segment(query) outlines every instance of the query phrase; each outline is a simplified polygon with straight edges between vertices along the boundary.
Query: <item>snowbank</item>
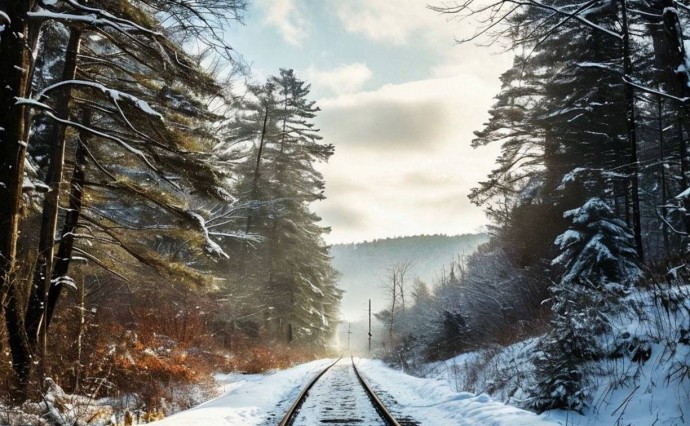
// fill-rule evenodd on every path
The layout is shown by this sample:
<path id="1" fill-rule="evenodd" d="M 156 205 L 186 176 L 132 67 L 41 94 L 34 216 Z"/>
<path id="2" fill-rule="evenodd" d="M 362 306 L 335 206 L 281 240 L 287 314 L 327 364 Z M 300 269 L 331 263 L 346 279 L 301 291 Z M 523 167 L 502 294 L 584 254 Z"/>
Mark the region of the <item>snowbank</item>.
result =
<path id="1" fill-rule="evenodd" d="M 455 392 L 447 381 L 433 378 L 417 378 L 387 367 L 381 360 L 356 359 L 359 369 L 392 412 L 399 417 L 408 416 L 416 420 L 422 425 L 439 426 L 444 425 L 521 426 L 537 426 L 559 424 L 545 417 L 494 400 L 485 394 L 476 395 L 468 392 Z"/>
<path id="2" fill-rule="evenodd" d="M 539 417 L 567 425 L 600 426 L 617 424 L 626 425 L 661 425 L 670 426 L 690 424 L 690 345 L 684 331 L 690 323 L 690 286 L 682 286 L 635 292 L 624 301 L 632 309 L 615 320 L 613 335 L 607 337 L 607 347 L 618 354 L 587 366 L 592 378 L 592 404 L 581 414 L 557 410 L 546 412 Z M 490 395 L 497 400 L 522 407 L 527 399 L 527 391 L 534 383 L 534 367 L 529 360 L 539 339 L 533 338 L 502 348 L 492 348 L 460 355 L 446 361 L 427 365 L 422 372 L 424 376 L 437 379 L 454 391 L 466 390 Z"/>
<path id="3" fill-rule="evenodd" d="M 244 375 L 239 374 L 219 375 L 215 378 L 220 384 L 222 395 L 214 399 L 189 410 L 178 413 L 154 424 L 159 425 L 198 425 L 202 426 L 217 425 L 249 425 L 276 424 L 310 378 L 327 365 L 335 360 L 329 359 L 313 361 L 290 369 L 266 374 Z"/>

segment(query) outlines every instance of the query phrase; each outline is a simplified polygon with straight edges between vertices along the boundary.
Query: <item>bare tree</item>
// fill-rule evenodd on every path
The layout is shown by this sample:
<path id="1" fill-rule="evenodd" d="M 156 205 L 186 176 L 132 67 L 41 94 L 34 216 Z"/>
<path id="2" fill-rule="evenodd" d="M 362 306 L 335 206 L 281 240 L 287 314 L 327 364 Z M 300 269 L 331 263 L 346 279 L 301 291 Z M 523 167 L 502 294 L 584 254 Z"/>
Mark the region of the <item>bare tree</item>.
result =
<path id="1" fill-rule="evenodd" d="M 382 281 L 383 285 L 389 296 L 390 308 L 376 314 L 377 318 L 385 322 L 388 329 L 390 347 L 393 348 L 394 344 L 394 334 L 397 315 L 405 312 L 405 294 L 408 274 L 414 266 L 414 262 L 409 260 L 404 260 L 395 263 L 386 269 L 386 274 Z"/>

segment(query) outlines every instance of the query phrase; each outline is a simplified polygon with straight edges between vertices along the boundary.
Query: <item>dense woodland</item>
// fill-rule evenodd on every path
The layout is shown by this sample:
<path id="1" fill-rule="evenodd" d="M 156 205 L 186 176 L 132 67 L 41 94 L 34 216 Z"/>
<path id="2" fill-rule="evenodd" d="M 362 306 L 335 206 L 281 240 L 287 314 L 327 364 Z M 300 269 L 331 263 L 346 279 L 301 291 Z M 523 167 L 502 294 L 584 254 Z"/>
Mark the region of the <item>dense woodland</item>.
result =
<path id="1" fill-rule="evenodd" d="M 336 326 L 341 293 L 323 236 L 328 231 L 308 205 L 324 197 L 324 179 L 314 166 L 329 159 L 335 150 L 313 125 L 318 108 L 309 96 L 309 84 L 285 68 L 263 82 L 241 83 L 246 73 L 223 32 L 241 21 L 246 4 L 241 0 L 3 0 L 0 4 L 0 292 L 3 318 L 0 375 L 3 401 L 38 400 L 50 377 L 67 391 L 96 397 L 135 394 L 139 405 L 154 408 L 171 395 L 172 384 L 194 382 L 217 370 L 258 371 L 325 354 Z M 690 306 L 680 286 L 690 274 L 686 262 L 690 231 L 690 67 L 685 36 L 690 9 L 684 0 L 503 1 L 475 4 L 471 1 L 430 8 L 462 22 L 515 54 L 513 67 L 505 72 L 489 119 L 471 144 L 501 146 L 495 169 L 469 196 L 492 220 L 490 241 L 447 267 L 436 284 L 410 280 L 414 258 L 390 265 L 385 274 L 390 306 L 377 314 L 387 334 L 379 355 L 404 368 L 474 350 L 542 336 L 531 360 L 536 375 L 524 405 L 538 412 L 558 407 L 584 412 L 591 402 L 591 362 L 622 356 L 643 364 L 649 357 L 651 336 L 619 340 L 611 319 L 635 308 L 628 300 L 633 292 L 653 289 L 661 313 L 682 317 L 663 338 L 669 352 L 682 355 L 667 382 L 689 380 Z"/>
<path id="2" fill-rule="evenodd" d="M 323 198 L 324 181 L 314 166 L 333 155 L 333 146 L 322 141 L 312 121 L 319 110 L 309 98 L 309 86 L 290 70 L 281 70 L 264 82 L 243 84 L 251 79 L 223 32 L 241 22 L 246 4 L 242 0 L 204 1 L 35 1 L 13 0 L 0 2 L 0 282 L 3 319 L 0 368 L 1 396 L 6 402 L 37 398 L 44 389 L 43 378 L 50 377 L 67 391 L 94 397 L 132 393 L 151 411 L 169 395 L 174 384 L 204 380 L 212 370 L 260 371 L 322 354 L 335 326 L 340 294 L 322 235 L 327 232 L 308 204 Z"/>
<path id="3" fill-rule="evenodd" d="M 390 268 L 391 306 L 378 316 L 390 327 L 389 346 L 384 355 L 392 363 L 410 367 L 421 361 L 445 359 L 462 352 L 507 345 L 534 336 L 542 336 L 530 360 L 535 374 L 520 385 L 528 390 L 520 404 L 539 412 L 556 407 L 584 412 L 592 405 L 593 376 L 606 374 L 597 362 L 624 358 L 643 363 L 652 356 L 650 344 L 664 342 L 663 354 L 677 364 L 668 376 L 657 378 L 675 386 L 688 381 L 690 320 L 687 291 L 677 287 L 689 277 L 687 258 L 690 229 L 689 153 L 690 129 L 690 89 L 686 34 L 690 8 L 684 1 L 594 1 L 466 2 L 432 8 L 460 22 L 476 25 L 476 37 L 489 36 L 493 43 L 515 52 L 514 65 L 501 76 L 502 87 L 483 129 L 476 131 L 472 146 L 499 145 L 501 150 L 494 170 L 471 191 L 471 202 L 483 207 L 492 221 L 491 239 L 476 252 L 454 263 L 436 286 L 406 281 L 407 267 L 402 263 Z M 633 292 L 650 291 L 660 317 L 681 318 L 660 335 L 632 336 L 612 326 L 622 318 L 650 329 L 653 322 L 631 298 Z M 609 383 L 633 382 L 632 372 L 609 372 Z M 407 310 L 399 295 L 407 294 Z"/>

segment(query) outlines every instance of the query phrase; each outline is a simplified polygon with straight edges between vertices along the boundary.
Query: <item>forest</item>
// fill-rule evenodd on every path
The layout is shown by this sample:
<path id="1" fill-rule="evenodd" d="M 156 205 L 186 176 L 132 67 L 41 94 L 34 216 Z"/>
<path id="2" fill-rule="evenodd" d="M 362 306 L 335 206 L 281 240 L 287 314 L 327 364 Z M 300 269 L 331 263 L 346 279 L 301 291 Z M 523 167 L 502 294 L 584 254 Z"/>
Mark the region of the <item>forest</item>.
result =
<path id="1" fill-rule="evenodd" d="M 339 323 L 342 288 L 325 239 L 330 229 L 312 207 L 326 198 L 326 182 L 320 168 L 337 152 L 315 123 L 321 109 L 311 95 L 311 84 L 293 69 L 280 68 L 267 77 L 255 76 L 227 33 L 245 21 L 246 0 L 0 0 L 0 384 L 0 424 L 99 424 L 134 409 L 150 420 L 190 407 L 211 396 L 212 373 L 262 373 L 337 354 L 333 339 Z M 597 408 L 600 395 L 635 388 L 622 403 L 627 405 L 650 368 L 679 405 L 666 424 L 683 424 L 690 388 L 690 298 L 688 258 L 690 227 L 690 45 L 687 38 L 690 7 L 685 0 L 479 1 L 422 5 L 451 24 L 471 27 L 475 34 L 455 41 L 462 46 L 480 39 L 513 55 L 485 124 L 468 140 L 455 141 L 479 149 L 494 147 L 499 154 L 489 175 L 478 178 L 468 197 L 489 219 L 488 240 L 438 271 L 438 280 L 411 280 L 414 257 L 390 263 L 382 272 L 387 307 L 375 313 L 383 344 L 370 354 L 403 371 L 426 377 L 445 360 L 469 359 L 460 373 L 465 388 L 538 413 L 554 410 L 585 414 Z M 107 410 L 92 401 L 111 398 Z M 72 395 L 68 408 L 56 395 Z M 204 393 L 200 399 L 186 398 L 193 390 Z"/>
<path id="2" fill-rule="evenodd" d="M 413 300 L 407 310 L 393 291 L 389 308 L 378 314 L 390 328 L 389 349 L 382 355 L 392 363 L 426 372 L 424 363 L 478 350 L 479 359 L 464 366 L 475 370 L 462 372 L 468 390 L 491 393 L 536 412 L 563 409 L 579 413 L 596 411 L 616 389 L 639 387 L 645 363 L 663 365 L 651 380 L 663 380 L 678 398 L 680 416 L 664 420 L 670 424 L 682 424 L 688 389 L 690 314 L 687 255 L 690 226 L 688 180 L 690 127 L 687 24 L 689 8 L 683 1 L 640 2 L 626 0 L 575 2 L 468 2 L 431 8 L 460 22 L 476 24 L 476 35 L 457 41 L 463 44 L 484 33 L 515 53 L 513 66 L 501 75 L 501 87 L 486 123 L 471 142 L 476 149 L 493 144 L 501 148 L 493 170 L 471 190 L 470 200 L 483 208 L 492 223 L 490 240 L 475 252 L 452 264 L 436 285 L 405 283 Z M 402 294 L 406 269 L 404 263 L 390 270 L 389 281 Z M 635 400 L 633 390 L 619 408 Z M 529 353 L 510 353 L 505 348 Z M 515 366 L 524 361 L 529 367 Z"/>
<path id="3" fill-rule="evenodd" d="M 156 410 L 174 383 L 195 383 L 218 369 L 260 370 L 323 351 L 336 321 L 340 293 L 322 236 L 327 230 L 307 205 L 323 197 L 323 179 L 313 166 L 333 155 L 333 146 L 322 142 L 312 120 L 318 109 L 308 97 L 310 87 L 290 70 L 282 70 L 262 83 L 240 90 L 235 86 L 242 65 L 223 37 L 223 30 L 242 21 L 244 1 L 62 1 L 3 1 L 0 13 L 0 77 L 1 81 L 0 146 L 0 284 L 3 310 L 1 379 L 3 400 L 19 402 L 40 396 L 47 376 L 68 391 L 95 396 L 137 392 L 140 405 Z M 303 355 L 280 349 L 299 342 Z"/>

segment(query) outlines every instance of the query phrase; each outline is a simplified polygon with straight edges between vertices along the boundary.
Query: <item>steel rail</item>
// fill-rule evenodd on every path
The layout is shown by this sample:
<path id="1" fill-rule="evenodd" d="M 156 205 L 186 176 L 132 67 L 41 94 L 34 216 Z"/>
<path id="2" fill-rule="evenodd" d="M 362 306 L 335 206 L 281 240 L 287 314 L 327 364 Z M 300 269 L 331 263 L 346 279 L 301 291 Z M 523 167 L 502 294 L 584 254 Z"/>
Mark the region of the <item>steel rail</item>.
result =
<path id="1" fill-rule="evenodd" d="M 316 383 L 327 371 L 341 360 L 342 356 L 314 376 L 302 390 L 296 399 L 286 413 L 278 425 L 281 426 L 288 426 L 293 422 L 298 411 L 301 406 L 306 399 L 308 393 Z M 358 370 L 354 361 L 353 357 L 351 357 L 352 366 L 359 382 L 362 386 L 377 412 L 388 426 L 401 426 L 382 402 L 364 379 Z"/>
<path id="2" fill-rule="evenodd" d="M 364 388 L 366 392 L 374 406 L 376 410 L 383 419 L 390 426 L 400 426 L 400 425 L 374 392 L 368 384 L 363 378 L 355 365 L 353 357 L 351 356 L 352 365 L 354 369 L 356 375 L 360 383 Z"/>
<path id="3" fill-rule="evenodd" d="M 288 426 L 292 421 L 294 416 L 306 398 L 309 391 L 322 376 L 332 367 L 342 359 L 342 354 L 338 359 L 313 377 L 307 385 L 303 389 L 298 396 L 298 397 L 291 406 L 286 413 L 279 424 L 279 426 Z"/>

